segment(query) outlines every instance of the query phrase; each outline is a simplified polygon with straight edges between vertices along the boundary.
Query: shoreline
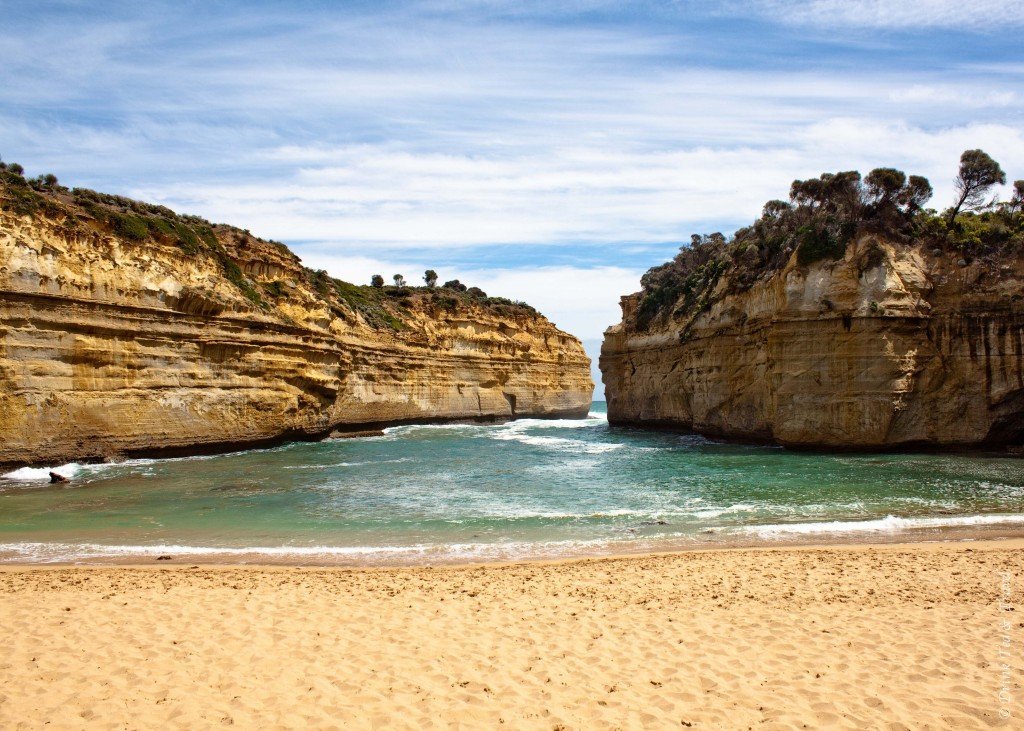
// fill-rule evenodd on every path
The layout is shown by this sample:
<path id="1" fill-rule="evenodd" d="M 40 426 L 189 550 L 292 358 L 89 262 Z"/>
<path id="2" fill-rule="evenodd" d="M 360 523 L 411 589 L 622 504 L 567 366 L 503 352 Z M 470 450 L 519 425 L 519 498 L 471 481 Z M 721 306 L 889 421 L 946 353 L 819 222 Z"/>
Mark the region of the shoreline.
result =
<path id="1" fill-rule="evenodd" d="M 173 563 L 165 561 L 140 563 L 129 557 L 122 561 L 105 563 L 30 563 L 0 563 L 0 573 L 73 570 L 96 571 L 126 569 L 147 571 L 154 570 L 196 570 L 287 571 L 291 569 L 315 571 L 402 573 L 422 571 L 446 571 L 451 572 L 550 566 L 570 567 L 577 564 L 610 563 L 651 560 L 673 560 L 695 555 L 800 553 L 813 552 L 860 553 L 876 551 L 889 552 L 961 550 L 1020 550 L 1024 559 L 1024 529 L 1014 534 L 916 540 L 895 540 L 883 542 L 852 541 L 836 542 L 703 546 L 685 549 L 673 549 L 543 558 L 523 558 L 498 561 L 464 561 L 443 563 L 382 565 L 366 564 L 326 564 L 291 562 L 257 563 L 224 563 L 195 561 L 191 555 L 188 561 Z"/>
<path id="2" fill-rule="evenodd" d="M 359 569 L 271 566 L 0 566 L 0 639 L 8 653 L 0 668 L 0 726 L 10 728 L 199 727 L 467 727 L 544 729 L 813 727 L 966 728 L 1014 727 L 1024 712 L 1019 646 L 1024 630 L 1016 605 L 1024 601 L 1024 540 L 736 549 L 489 565 Z"/>
<path id="3" fill-rule="evenodd" d="M 143 547 L 149 550 L 96 556 L 59 558 L 51 560 L 6 560 L 3 548 L 16 544 L 0 544 L 0 569 L 137 567 L 154 566 L 174 568 L 185 564 L 224 568 L 315 568 L 350 570 L 403 570 L 474 567 L 479 568 L 527 565 L 565 564 L 601 560 L 622 560 L 706 553 L 747 551 L 751 552 L 797 550 L 857 550 L 867 548 L 974 545 L 994 544 L 1024 548 L 1024 527 L 990 526 L 950 527 L 857 534 L 831 533 L 818 538 L 739 540 L 732 536 L 723 541 L 702 540 L 683 542 L 677 539 L 619 542 L 605 550 L 595 550 L 566 554 L 555 552 L 490 556 L 468 553 L 455 555 L 431 554 L 424 550 L 408 548 L 405 555 L 390 559 L 353 557 L 350 547 L 246 547 L 232 548 L 158 545 Z M 382 547 L 377 555 L 386 554 L 395 547 Z M 373 553 L 374 548 L 368 548 L 363 556 Z M 98 544 L 55 544 L 89 546 Z M 202 548 L 200 552 L 183 550 Z"/>
<path id="4" fill-rule="evenodd" d="M 25 468 L 40 469 L 58 469 L 62 465 L 73 463 L 85 465 L 96 464 L 111 464 L 136 459 L 182 459 L 223 455 L 273 449 L 287 445 L 330 441 L 336 439 L 363 438 L 379 436 L 384 429 L 406 426 L 437 425 L 498 425 L 527 419 L 550 420 L 583 420 L 588 418 L 594 404 L 593 399 L 585 409 L 566 409 L 532 413 L 514 413 L 508 416 L 497 414 L 470 416 L 436 416 L 412 417 L 387 421 L 345 422 L 314 430 L 292 430 L 269 436 L 207 442 L 193 444 L 130 448 L 121 449 L 109 454 L 81 453 L 76 457 L 56 454 L 42 460 L 26 461 L 0 461 L 0 481 L 4 481 L 4 474 Z"/>
<path id="5" fill-rule="evenodd" d="M 592 403 L 587 411 L 550 412 L 541 414 L 517 414 L 512 416 L 434 417 L 340 424 L 314 432 L 292 432 L 275 436 L 245 440 L 211 442 L 197 445 L 135 448 L 108 454 L 84 454 L 74 457 L 67 455 L 32 461 L 0 461 L 0 483 L 7 479 L 4 475 L 24 468 L 37 469 L 58 469 L 62 465 L 74 463 L 83 465 L 112 464 L 137 459 L 185 459 L 197 457 L 213 457 L 273 449 L 289 445 L 326 442 L 334 440 L 371 438 L 381 436 L 385 429 L 406 426 L 457 425 L 499 425 L 524 420 L 586 420 L 592 412 Z M 915 455 L 934 456 L 950 455 L 983 459 L 1024 459 L 1024 445 L 1016 444 L 990 445 L 967 445 L 919 444 L 864 448 L 833 446 L 804 446 L 784 444 L 770 439 L 745 438 L 651 423 L 609 422 L 610 430 L 641 431 L 701 437 L 718 444 L 779 449 L 798 454 L 825 456 Z"/>
<path id="6" fill-rule="evenodd" d="M 453 425 L 499 425 L 524 420 L 585 420 L 592 414 L 594 405 L 607 402 L 593 399 L 585 409 L 564 409 L 538 413 L 484 414 L 473 416 L 422 416 L 380 421 L 344 422 L 313 430 L 292 430 L 269 436 L 195 443 L 122 449 L 109 454 L 81 453 L 77 456 L 57 455 L 42 460 L 24 461 L 0 461 L 0 484 L 6 479 L 4 474 L 25 468 L 38 469 L 58 469 L 61 465 L 73 463 L 85 465 L 110 464 L 137 459 L 182 459 L 217 456 L 273 449 L 289 445 L 324 442 L 340 439 L 377 437 L 385 429 L 408 426 Z M 787 444 L 766 436 L 746 436 L 707 430 L 697 430 L 690 426 L 670 421 L 636 421 L 608 418 L 608 426 L 611 431 L 637 431 L 702 437 L 718 444 L 782 449 L 797 454 L 828 456 L 911 455 L 931 456 L 946 455 L 984 459 L 1024 459 L 1024 445 L 1012 443 L 957 443 L 949 444 L 921 442 L 863 447 L 836 445 L 811 445 Z"/>

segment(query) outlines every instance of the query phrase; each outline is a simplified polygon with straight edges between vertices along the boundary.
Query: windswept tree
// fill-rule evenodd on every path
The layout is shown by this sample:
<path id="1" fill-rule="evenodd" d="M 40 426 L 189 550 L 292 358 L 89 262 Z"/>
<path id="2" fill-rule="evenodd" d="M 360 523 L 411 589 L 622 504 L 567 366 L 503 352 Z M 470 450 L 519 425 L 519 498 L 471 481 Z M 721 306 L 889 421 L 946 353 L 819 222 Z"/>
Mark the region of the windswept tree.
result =
<path id="1" fill-rule="evenodd" d="M 24 171 L 23 167 L 17 163 L 12 162 L 8 163 L 3 162 L 2 158 L 0 158 L 0 170 L 8 171 L 17 175 L 23 175 Z"/>
<path id="2" fill-rule="evenodd" d="M 792 210 L 792 206 L 789 202 L 777 199 L 774 199 L 767 202 L 764 206 L 762 212 L 762 218 L 777 220 L 787 212 Z"/>
<path id="3" fill-rule="evenodd" d="M 33 188 L 40 190 L 52 189 L 58 186 L 58 179 L 53 173 L 47 173 L 34 178 L 29 181 Z"/>
<path id="4" fill-rule="evenodd" d="M 1024 180 L 1016 180 L 1014 183 L 1014 191 L 1012 196 L 1006 207 L 1010 213 L 1014 213 L 1024 211 Z"/>
<path id="5" fill-rule="evenodd" d="M 856 171 L 841 171 L 791 183 L 789 200 L 770 200 L 764 205 L 761 216 L 750 225 L 737 230 L 729 240 L 721 234 L 694 235 L 671 261 L 650 269 L 640 278 L 642 291 L 635 312 L 637 326 L 644 329 L 657 319 L 704 312 L 723 291 L 744 291 L 795 259 L 800 267 L 843 258 L 853 243 L 867 239 L 868 263 L 874 261 L 879 239 L 893 245 L 916 245 L 981 254 L 1011 252 L 1017 257 L 1024 249 L 1024 230 L 1020 212 L 1024 210 L 1024 181 L 1015 181 L 1013 197 L 990 212 L 984 202 L 990 187 L 1007 179 L 999 165 L 981 150 L 967 150 L 961 158 L 956 207 L 939 214 L 925 206 L 934 193 L 928 179 L 893 168 L 876 168 L 863 177 Z M 959 210 L 984 211 L 978 216 L 950 225 Z M 729 276 L 724 289 L 717 289 L 724 272 Z"/>
<path id="6" fill-rule="evenodd" d="M 906 183 L 906 176 L 903 171 L 892 168 L 875 168 L 863 179 L 863 198 L 866 212 L 873 218 L 876 226 L 883 229 L 897 228 L 896 222 L 902 213 L 898 206 L 898 198 Z"/>
<path id="7" fill-rule="evenodd" d="M 371 285 L 376 288 L 383 288 L 385 281 L 382 275 L 378 274 L 374 274 L 371 278 Z"/>
<path id="8" fill-rule="evenodd" d="M 893 168 L 875 168 L 864 179 L 865 190 L 869 201 L 877 205 L 895 205 L 897 197 L 906 182 L 906 176 L 904 172 Z"/>
<path id="9" fill-rule="evenodd" d="M 423 279 L 426 284 L 430 289 L 436 286 L 438 280 L 438 276 L 437 272 L 431 269 L 425 271 Z"/>
<path id="10" fill-rule="evenodd" d="M 961 156 L 959 173 L 955 181 L 957 199 L 949 215 L 948 226 L 952 225 L 961 209 L 974 210 L 984 207 L 986 195 L 993 185 L 1006 183 L 1006 175 L 998 163 L 981 149 L 966 150 Z"/>
<path id="11" fill-rule="evenodd" d="M 405 286 L 406 282 L 405 277 L 401 274 L 394 274 L 392 278 L 396 287 L 401 287 Z"/>
<path id="12" fill-rule="evenodd" d="M 932 189 L 928 180 L 921 176 L 913 175 L 908 178 L 902 171 L 892 168 L 878 168 L 873 170 L 864 178 L 863 193 L 866 220 L 874 219 L 874 225 L 888 231 L 899 231 L 902 224 L 910 221 L 932 194 Z"/>
<path id="13" fill-rule="evenodd" d="M 923 209 L 924 204 L 933 196 L 933 190 L 928 179 L 922 176 L 914 175 L 910 175 L 906 185 L 900 193 L 898 197 L 898 202 L 904 207 L 905 211 L 912 214 Z"/>

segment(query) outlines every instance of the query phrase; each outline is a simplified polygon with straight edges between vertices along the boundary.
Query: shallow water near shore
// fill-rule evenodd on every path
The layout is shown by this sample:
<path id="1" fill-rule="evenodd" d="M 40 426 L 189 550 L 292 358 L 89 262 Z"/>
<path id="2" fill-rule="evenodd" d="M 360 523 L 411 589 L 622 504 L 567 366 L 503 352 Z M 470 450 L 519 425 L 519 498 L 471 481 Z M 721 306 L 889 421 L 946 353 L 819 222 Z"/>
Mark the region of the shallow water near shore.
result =
<path id="1" fill-rule="evenodd" d="M 160 555 L 216 562 L 267 562 L 372 565 L 554 558 L 708 546 L 925 539 L 982 533 L 1024 533 L 1024 462 L 1013 458 L 909 454 L 833 455 L 798 453 L 771 447 L 728 444 L 690 435 L 608 427 L 604 402 L 596 402 L 587 420 L 524 420 L 500 424 L 405 426 L 387 429 L 384 436 L 291 445 L 222 455 L 160 460 L 138 459 L 115 464 L 55 466 L 72 483 L 50 486 L 46 469 L 23 468 L 0 477 L 0 562 L 94 562 L 151 561 Z"/>

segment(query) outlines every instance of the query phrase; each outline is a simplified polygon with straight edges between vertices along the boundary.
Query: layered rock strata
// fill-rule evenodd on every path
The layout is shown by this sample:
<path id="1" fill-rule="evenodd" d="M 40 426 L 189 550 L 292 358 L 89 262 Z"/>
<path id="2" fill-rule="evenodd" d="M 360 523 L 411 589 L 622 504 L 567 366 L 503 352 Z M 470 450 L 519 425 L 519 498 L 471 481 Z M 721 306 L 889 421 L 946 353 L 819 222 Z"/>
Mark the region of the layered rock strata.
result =
<path id="1" fill-rule="evenodd" d="M 765 441 L 796 447 L 872 449 L 932 447 L 973 447 L 1020 444 L 1024 435 L 1024 260 L 965 262 L 960 255 L 865 236 L 850 244 L 843 259 L 800 266 L 795 253 L 785 267 L 748 286 L 740 286 L 727 275 L 718 281 L 704 307 L 639 327 L 637 315 L 640 293 L 622 298 L 623 321 L 607 330 L 600 359 L 611 423 L 672 427 L 735 439 Z"/>
<path id="2" fill-rule="evenodd" d="M 0 464 L 50 463 L 131 455 L 188 453 L 326 436 L 335 431 L 364 430 L 401 422 L 585 416 L 591 401 L 589 362 L 579 341 L 527 307 L 443 290 L 356 287 L 304 268 L 287 248 L 223 225 L 214 227 L 150 206 L 137 216 L 128 209 L 65 192 L 42 196 L 0 188 L 0 265 Z"/>

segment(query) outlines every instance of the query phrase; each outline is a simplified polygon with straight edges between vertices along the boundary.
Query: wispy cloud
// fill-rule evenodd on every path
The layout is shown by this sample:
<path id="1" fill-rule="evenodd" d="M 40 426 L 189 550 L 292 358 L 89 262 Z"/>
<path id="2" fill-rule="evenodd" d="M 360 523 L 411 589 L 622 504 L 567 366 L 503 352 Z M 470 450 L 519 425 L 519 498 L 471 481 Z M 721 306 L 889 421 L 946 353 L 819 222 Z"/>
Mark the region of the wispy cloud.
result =
<path id="1" fill-rule="evenodd" d="M 1015 177 L 1024 177 L 1024 102 L 1018 37 L 1024 9 L 1013 3 L 770 1 L 709 6 L 699 3 L 408 2 L 283 5 L 256 0 L 250 3 L 111 3 L 101 12 L 86 4 L 39 2 L 5 10 L 5 32 L 0 39 L 0 153 L 36 172 L 52 170 L 67 182 L 156 200 L 294 244 L 308 262 L 358 282 L 378 270 L 447 269 L 497 294 L 534 301 L 557 322 L 592 340 L 617 317 L 617 296 L 637 287 L 638 276 L 695 231 L 730 230 L 751 220 L 766 199 L 784 195 L 791 180 L 830 170 L 894 165 L 933 179 L 938 207 L 945 206 L 960 151 L 982 146 Z"/>
<path id="2" fill-rule="evenodd" d="M 733 9 L 742 11 L 747 6 L 766 16 L 785 22 L 827 27 L 846 26 L 886 29 L 916 29 L 940 27 L 963 29 L 988 29 L 997 30 L 1012 26 L 1024 26 L 1024 6 L 1018 3 L 1001 0 L 975 0 L 969 3 L 953 0 L 917 0 L 910 2 L 895 0 L 756 0 L 752 3 L 734 5 Z"/>
<path id="3" fill-rule="evenodd" d="M 570 331 L 596 337 L 619 317 L 618 295 L 634 291 L 639 285 L 640 270 L 614 266 L 553 266 L 480 268 L 469 263 L 457 266 L 438 264 L 436 258 L 429 253 L 406 251 L 395 257 L 344 255 L 317 248 L 300 247 L 299 251 L 306 265 L 329 271 L 347 271 L 355 282 L 368 283 L 372 274 L 382 274 L 389 282 L 393 274 L 400 273 L 411 283 L 419 283 L 426 268 L 435 268 L 443 280 L 458 279 L 470 286 L 478 286 L 490 295 L 526 301 L 548 315 L 557 325 Z M 604 294 L 612 292 L 612 296 L 595 296 Z"/>
<path id="4" fill-rule="evenodd" d="M 722 146 L 660 151 L 629 147 L 613 150 L 598 145 L 554 147 L 507 156 L 496 153 L 473 155 L 417 153 L 384 145 L 310 150 L 291 148 L 278 150 L 273 154 L 296 159 L 301 166 L 289 180 L 232 184 L 172 185 L 134 190 L 136 194 L 177 206 L 203 210 L 219 220 L 244 221 L 274 237 L 321 241 L 349 249 L 370 246 L 379 249 L 411 247 L 446 248 L 521 242 L 555 244 L 587 242 L 610 245 L 625 241 L 661 241 L 684 238 L 687 232 L 751 220 L 768 198 L 784 196 L 791 179 L 816 175 L 823 170 L 863 169 L 895 164 L 932 179 L 937 192 L 934 204 L 941 208 L 952 194 L 952 179 L 961 150 L 981 145 L 1011 170 L 1024 170 L 1024 133 L 1019 128 L 996 124 L 944 128 L 933 131 L 914 126 L 871 121 L 853 117 L 836 117 L 791 128 L 788 140 L 772 139 L 769 146 Z"/>

